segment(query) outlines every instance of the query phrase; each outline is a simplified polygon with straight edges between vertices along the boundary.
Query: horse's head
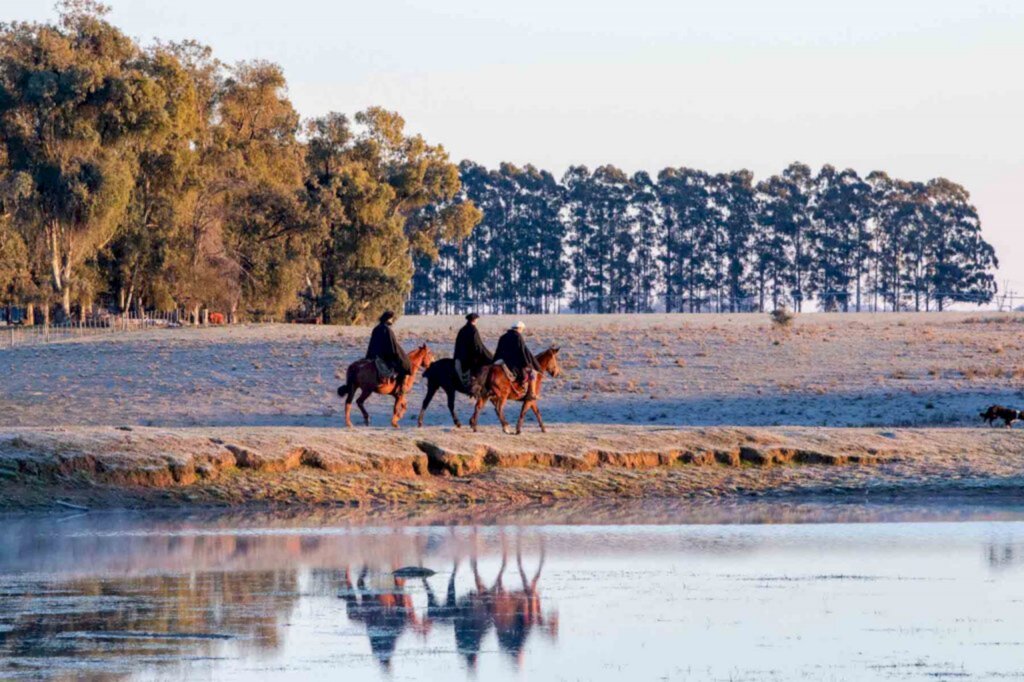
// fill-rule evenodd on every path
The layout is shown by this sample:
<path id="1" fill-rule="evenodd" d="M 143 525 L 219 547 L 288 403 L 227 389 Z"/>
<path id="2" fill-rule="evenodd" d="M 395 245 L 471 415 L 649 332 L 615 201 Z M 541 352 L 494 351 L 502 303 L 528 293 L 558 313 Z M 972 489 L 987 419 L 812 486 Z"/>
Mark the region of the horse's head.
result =
<path id="1" fill-rule="evenodd" d="M 561 370 L 557 360 L 557 356 L 560 350 L 559 346 L 553 346 L 538 355 L 537 358 L 542 370 L 550 375 L 551 377 L 556 378 L 560 375 Z"/>
<path id="2" fill-rule="evenodd" d="M 433 354 L 426 342 L 410 353 L 410 361 L 415 364 L 423 368 L 424 370 L 429 368 L 434 360 L 435 359 Z"/>

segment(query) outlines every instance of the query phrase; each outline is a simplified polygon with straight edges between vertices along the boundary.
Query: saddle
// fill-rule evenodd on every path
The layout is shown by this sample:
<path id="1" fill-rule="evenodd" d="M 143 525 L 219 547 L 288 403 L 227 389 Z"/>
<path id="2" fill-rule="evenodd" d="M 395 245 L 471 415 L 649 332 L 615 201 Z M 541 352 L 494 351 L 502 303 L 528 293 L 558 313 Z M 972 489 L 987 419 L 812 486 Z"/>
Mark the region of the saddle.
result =
<path id="1" fill-rule="evenodd" d="M 378 377 L 378 382 L 383 383 L 393 379 L 397 375 L 396 371 L 380 358 L 374 358 L 374 364 Z"/>
<path id="2" fill-rule="evenodd" d="M 494 366 L 501 368 L 509 382 L 516 386 L 517 382 L 515 374 L 503 361 L 499 360 L 494 363 Z"/>
<path id="3" fill-rule="evenodd" d="M 500 367 L 503 371 L 512 388 L 514 399 L 521 399 L 526 393 L 527 387 L 533 376 L 534 371 L 528 368 L 524 370 L 524 376 L 522 381 L 518 380 L 514 372 L 502 361 L 497 361 L 494 366 Z"/>

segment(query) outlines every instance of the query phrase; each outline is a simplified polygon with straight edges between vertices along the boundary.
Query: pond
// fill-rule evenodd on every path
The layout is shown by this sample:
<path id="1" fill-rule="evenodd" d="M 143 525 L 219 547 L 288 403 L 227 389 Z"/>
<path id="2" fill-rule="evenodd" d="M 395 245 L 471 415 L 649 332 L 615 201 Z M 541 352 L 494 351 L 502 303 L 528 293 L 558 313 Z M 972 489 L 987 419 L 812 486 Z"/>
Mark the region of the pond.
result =
<path id="1" fill-rule="evenodd" d="M 607 522 L 608 508 L 592 515 L 601 522 L 582 526 L 579 513 L 506 523 L 500 514 L 484 522 L 353 519 L 342 514 L 249 514 L 180 516 L 146 514 L 16 515 L 0 519 L 0 678 L 262 679 L 527 680 L 551 679 L 864 680 L 1004 679 L 1024 676 L 1024 514 L 1021 510 L 950 507 L 743 507 L 659 516 L 650 505 L 639 515 L 623 509 L 620 523 Z M 396 578 L 392 571 L 409 566 L 435 570 L 431 577 Z"/>

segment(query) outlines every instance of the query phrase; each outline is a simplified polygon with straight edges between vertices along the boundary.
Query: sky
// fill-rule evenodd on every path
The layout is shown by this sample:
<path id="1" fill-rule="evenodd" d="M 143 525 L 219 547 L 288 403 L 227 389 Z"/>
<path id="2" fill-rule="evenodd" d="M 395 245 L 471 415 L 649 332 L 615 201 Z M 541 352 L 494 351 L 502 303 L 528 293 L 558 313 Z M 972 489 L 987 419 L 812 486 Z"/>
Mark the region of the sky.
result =
<path id="1" fill-rule="evenodd" d="M 531 163 L 560 175 L 571 164 L 613 164 L 630 171 L 686 166 L 717 172 L 747 167 L 763 178 L 798 160 L 817 168 L 826 163 L 866 174 L 876 169 L 913 181 L 945 176 L 968 188 L 980 212 L 986 238 L 995 245 L 1001 263 L 998 280 L 1024 297 L 1024 40 L 1024 0 L 517 0 L 511 3 L 482 0 L 250 0 L 110 0 L 112 22 L 142 41 L 194 38 L 212 46 L 221 60 L 267 59 L 285 68 L 291 100 L 304 117 L 381 105 L 402 113 L 409 129 L 445 146 L 454 160 L 469 158 L 486 165 Z M 44 20 L 54 18 L 53 0 L 4 0 L 0 20 Z"/>

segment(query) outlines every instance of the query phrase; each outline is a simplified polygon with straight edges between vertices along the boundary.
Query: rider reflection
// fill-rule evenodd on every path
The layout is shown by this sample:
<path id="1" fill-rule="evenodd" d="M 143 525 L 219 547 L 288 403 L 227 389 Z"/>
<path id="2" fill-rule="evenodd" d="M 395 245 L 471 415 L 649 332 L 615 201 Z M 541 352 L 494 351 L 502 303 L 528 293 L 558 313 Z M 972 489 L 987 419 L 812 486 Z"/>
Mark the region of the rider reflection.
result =
<path id="1" fill-rule="evenodd" d="M 370 573 L 368 566 L 363 566 L 353 587 L 348 568 L 344 571 L 342 597 L 350 622 L 364 623 L 372 652 L 384 670 L 390 670 L 399 639 L 405 631 L 414 631 L 425 637 L 435 625 L 451 625 L 456 649 L 470 671 L 477 668 L 484 641 L 491 629 L 495 631 L 499 649 L 508 655 L 517 666 L 522 666 L 528 639 L 534 630 L 540 630 L 554 640 L 558 632 L 558 612 L 544 612 L 538 587 L 545 563 L 545 549 L 542 541 L 538 565 L 530 578 L 523 561 L 521 543 L 517 541 L 515 558 L 520 580 L 520 589 L 508 589 L 503 582 L 509 562 L 507 545 L 503 537 L 500 567 L 489 588 L 480 572 L 476 548 L 470 553 L 469 564 L 472 575 L 472 588 L 460 597 L 457 592 L 457 580 L 461 557 L 454 558 L 442 603 L 427 578 L 421 579 L 428 603 L 422 615 L 418 614 L 404 580 L 391 575 L 379 576 L 380 583 L 370 588 L 367 583 Z"/>

